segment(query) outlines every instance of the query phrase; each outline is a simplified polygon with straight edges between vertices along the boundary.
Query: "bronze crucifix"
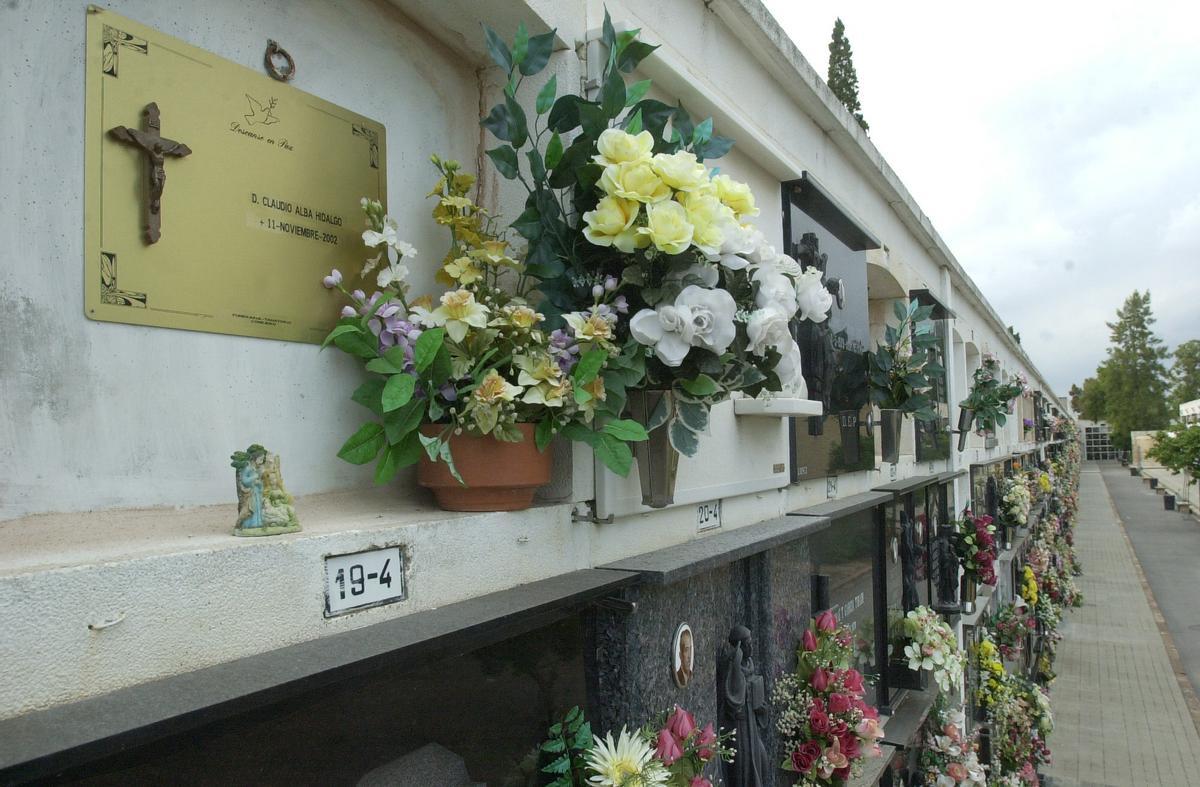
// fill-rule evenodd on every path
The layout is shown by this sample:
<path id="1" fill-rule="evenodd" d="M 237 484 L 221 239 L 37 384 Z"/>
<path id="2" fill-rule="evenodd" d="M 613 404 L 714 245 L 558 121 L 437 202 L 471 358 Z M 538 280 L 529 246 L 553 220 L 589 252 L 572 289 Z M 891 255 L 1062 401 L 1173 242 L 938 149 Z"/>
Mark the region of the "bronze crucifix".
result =
<path id="1" fill-rule="evenodd" d="M 109 134 L 117 140 L 137 146 L 149 156 L 149 199 L 146 205 L 146 239 L 149 244 L 157 243 L 161 236 L 161 201 L 166 179 L 165 160 L 166 156 L 185 157 L 193 152 L 187 145 L 161 136 L 160 111 L 156 103 L 152 102 L 144 110 L 146 125 L 146 131 L 120 126 L 109 129 Z"/>

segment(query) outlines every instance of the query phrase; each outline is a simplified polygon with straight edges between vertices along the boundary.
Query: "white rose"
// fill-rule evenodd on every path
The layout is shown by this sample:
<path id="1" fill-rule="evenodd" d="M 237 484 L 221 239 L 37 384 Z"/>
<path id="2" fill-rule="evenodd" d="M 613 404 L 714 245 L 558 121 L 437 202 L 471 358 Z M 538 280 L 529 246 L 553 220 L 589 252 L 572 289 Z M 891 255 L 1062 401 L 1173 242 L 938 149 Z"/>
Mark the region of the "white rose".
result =
<path id="1" fill-rule="evenodd" d="M 735 219 L 727 222 L 723 229 L 723 241 L 717 257 L 722 265 L 730 270 L 741 270 L 746 268 L 750 262 L 744 257 L 755 249 L 755 230 L 753 226 L 739 224 Z"/>
<path id="2" fill-rule="evenodd" d="M 801 319 L 806 319 L 818 324 L 825 320 L 833 304 L 833 297 L 821 281 L 822 273 L 816 268 L 810 267 L 805 269 L 802 275 L 796 280 L 795 289 L 797 306 L 800 313 Z"/>
<path id="3" fill-rule="evenodd" d="M 748 351 L 762 358 L 771 347 L 784 348 L 792 341 L 789 325 L 789 317 L 782 308 L 775 304 L 768 305 L 751 313 L 747 326 L 747 333 L 749 341 Z"/>
<path id="4" fill-rule="evenodd" d="M 758 290 L 756 296 L 756 305 L 760 308 L 773 304 L 777 305 L 784 310 L 789 318 L 796 313 L 798 307 L 795 286 L 790 278 L 769 267 L 760 267 L 753 275 L 753 281 L 758 284 Z"/>
<path id="5" fill-rule="evenodd" d="M 808 398 L 808 392 L 807 385 L 802 373 L 802 360 L 800 348 L 794 340 L 790 340 L 787 345 L 779 348 L 782 354 L 779 362 L 774 370 L 782 385 L 782 391 L 802 399 Z"/>
<path id="6" fill-rule="evenodd" d="M 691 284 L 681 292 L 672 305 L 661 305 L 655 310 L 645 309 L 638 312 L 630 321 L 630 334 L 640 343 L 654 347 L 656 356 L 668 367 L 679 367 L 692 346 L 708 349 L 718 354 L 723 353 L 735 338 L 736 328 L 733 321 L 736 305 L 733 298 L 727 291 L 719 289 L 707 289 Z"/>

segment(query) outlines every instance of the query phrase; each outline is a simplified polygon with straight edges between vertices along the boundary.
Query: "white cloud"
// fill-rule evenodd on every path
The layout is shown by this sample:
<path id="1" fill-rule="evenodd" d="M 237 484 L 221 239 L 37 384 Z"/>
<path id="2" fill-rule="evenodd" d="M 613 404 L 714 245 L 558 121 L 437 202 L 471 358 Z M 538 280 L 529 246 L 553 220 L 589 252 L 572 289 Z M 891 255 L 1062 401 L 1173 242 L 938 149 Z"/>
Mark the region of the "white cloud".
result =
<path id="1" fill-rule="evenodd" d="M 819 72 L 825 72 L 832 21 L 840 14 L 853 48 L 863 110 L 875 142 L 1002 317 L 1022 334 L 1024 346 L 1059 391 L 1088 375 L 1103 358 L 1109 334 L 1105 324 L 1133 289 L 1151 289 L 1160 333 L 1170 347 L 1200 335 L 1200 275 L 1200 198 L 1195 197 L 1200 179 L 1200 6 L 1161 0 L 1141 4 L 1017 3 L 1003 6 L 942 2 L 911 4 L 765 0 L 769 8 Z"/>

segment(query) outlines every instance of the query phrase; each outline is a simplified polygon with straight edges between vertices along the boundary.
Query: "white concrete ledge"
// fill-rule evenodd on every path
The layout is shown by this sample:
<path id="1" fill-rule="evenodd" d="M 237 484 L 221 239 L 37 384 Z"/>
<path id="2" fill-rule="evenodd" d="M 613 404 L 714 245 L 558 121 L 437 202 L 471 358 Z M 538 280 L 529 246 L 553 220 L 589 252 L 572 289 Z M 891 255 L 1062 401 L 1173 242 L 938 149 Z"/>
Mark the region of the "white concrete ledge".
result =
<path id="1" fill-rule="evenodd" d="M 821 416 L 823 412 L 823 404 L 819 401 L 795 398 L 739 398 L 733 400 L 734 414 L 740 416 L 786 417 L 799 416 Z"/>
<path id="2" fill-rule="evenodd" d="M 6 622 L 0 646 L 0 719 L 401 617 L 586 567 L 587 553 L 574 542 L 586 536 L 571 526 L 570 505 L 539 506 L 522 512 L 466 514 L 439 511 L 418 495 L 392 486 L 298 498 L 295 505 L 304 532 L 272 537 L 243 538 L 232 536 L 233 505 L 176 510 L 158 509 L 31 517 L 0 524 L 0 614 Z M 325 619 L 324 557 L 398 545 L 405 556 L 406 600 Z"/>

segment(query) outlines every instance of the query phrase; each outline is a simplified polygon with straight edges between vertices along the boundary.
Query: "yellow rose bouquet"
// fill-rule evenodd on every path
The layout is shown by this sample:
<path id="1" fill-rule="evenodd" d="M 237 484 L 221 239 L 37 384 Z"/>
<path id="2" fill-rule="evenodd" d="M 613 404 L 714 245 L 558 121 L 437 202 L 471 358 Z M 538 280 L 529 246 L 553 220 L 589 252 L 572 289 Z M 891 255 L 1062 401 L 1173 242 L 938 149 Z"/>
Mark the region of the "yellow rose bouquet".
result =
<path id="1" fill-rule="evenodd" d="M 514 98 L 523 81 L 544 68 L 554 32 L 530 38 L 522 26 L 511 45 L 486 29 L 492 59 L 508 74 L 504 97 L 481 122 L 501 144 L 486 152 L 500 174 L 528 190 L 525 209 L 512 226 L 529 244 L 524 268 L 544 297 L 537 306 L 560 344 L 608 353 L 595 394 L 604 392 L 600 410 L 615 418 L 625 409 L 628 389 L 667 392 L 645 418 L 648 429 L 665 428 L 675 449 L 686 455 L 696 454 L 699 435 L 707 430 L 710 406 L 739 391 L 751 396 L 784 389 L 806 397 L 798 347 L 789 328 L 794 320 L 824 321 L 832 302 L 819 273 L 774 250 L 750 222 L 759 213 L 751 188 L 708 164 L 728 152 L 733 141 L 714 134 L 712 120 L 695 123 L 684 109 L 647 97 L 649 80 L 627 85 L 625 76 L 656 48 L 637 39 L 637 30 L 617 33 L 606 13 L 600 40 L 607 54 L 597 96 L 559 95 L 554 75 L 538 90 L 532 117 Z"/>

